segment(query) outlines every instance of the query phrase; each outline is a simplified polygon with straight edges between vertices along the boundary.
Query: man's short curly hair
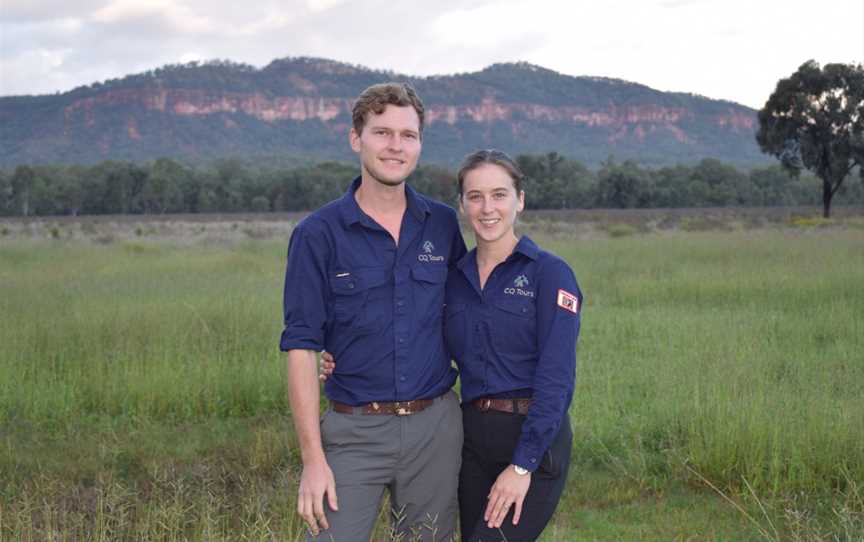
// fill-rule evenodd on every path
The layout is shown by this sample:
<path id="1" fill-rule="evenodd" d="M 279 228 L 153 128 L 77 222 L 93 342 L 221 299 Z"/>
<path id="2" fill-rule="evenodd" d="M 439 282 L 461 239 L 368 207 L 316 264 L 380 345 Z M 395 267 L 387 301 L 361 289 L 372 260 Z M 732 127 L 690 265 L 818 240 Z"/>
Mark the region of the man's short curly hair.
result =
<path id="1" fill-rule="evenodd" d="M 383 113 L 387 105 L 403 106 L 411 106 L 417 113 L 419 120 L 419 129 L 422 134 L 424 122 L 424 114 L 425 110 L 422 101 L 412 86 L 407 83 L 388 82 L 370 86 L 361 93 L 354 103 L 352 111 L 352 117 L 353 127 L 357 134 L 361 134 L 370 113 L 379 114 Z"/>

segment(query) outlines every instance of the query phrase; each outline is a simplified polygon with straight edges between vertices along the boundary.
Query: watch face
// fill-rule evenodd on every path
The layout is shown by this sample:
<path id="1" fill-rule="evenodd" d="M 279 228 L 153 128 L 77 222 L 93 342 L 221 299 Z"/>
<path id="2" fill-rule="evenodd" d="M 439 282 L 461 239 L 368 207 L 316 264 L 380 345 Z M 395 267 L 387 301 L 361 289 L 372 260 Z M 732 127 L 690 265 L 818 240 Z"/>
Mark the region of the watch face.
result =
<path id="1" fill-rule="evenodd" d="M 517 474 L 520 475 L 524 475 L 528 473 L 527 469 L 517 465 L 514 465 L 514 469 Z"/>

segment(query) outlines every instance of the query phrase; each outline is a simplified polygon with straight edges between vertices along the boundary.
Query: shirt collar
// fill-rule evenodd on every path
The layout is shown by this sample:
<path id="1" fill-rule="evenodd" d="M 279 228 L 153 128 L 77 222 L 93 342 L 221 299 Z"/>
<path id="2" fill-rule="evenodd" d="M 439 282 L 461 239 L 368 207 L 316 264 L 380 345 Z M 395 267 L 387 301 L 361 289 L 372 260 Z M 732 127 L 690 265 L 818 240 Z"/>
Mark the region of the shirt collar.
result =
<path id="1" fill-rule="evenodd" d="M 456 264 L 457 268 L 464 271 L 466 267 L 472 266 L 476 267 L 476 246 L 462 256 Z"/>
<path id="2" fill-rule="evenodd" d="M 527 235 L 523 235 L 519 240 L 514 248 L 513 253 L 506 260 L 512 259 L 515 254 L 520 254 L 532 260 L 537 260 L 539 253 L 539 248 L 534 241 L 530 239 Z M 456 265 L 460 270 L 464 270 L 467 266 L 472 265 L 476 266 L 476 247 L 468 252 L 458 261 Z"/>
<path id="3" fill-rule="evenodd" d="M 355 193 L 361 184 L 361 176 L 354 179 L 346 192 L 342 197 L 339 204 L 342 217 L 347 226 L 362 222 L 363 218 L 366 216 L 355 199 Z M 424 222 L 426 216 L 431 213 L 428 203 L 410 186 L 406 183 L 405 187 L 407 206 L 408 211 L 420 222 Z"/>
<path id="4" fill-rule="evenodd" d="M 411 186 L 406 183 L 405 186 L 407 203 L 409 211 L 412 213 L 419 222 L 423 222 L 426 216 L 430 215 L 431 211 L 427 201 L 419 196 L 419 195 Z"/>
<path id="5" fill-rule="evenodd" d="M 530 239 L 527 235 L 523 235 L 518 242 L 514 250 L 514 254 L 518 253 L 522 254 L 530 259 L 535 260 L 538 258 L 539 252 L 539 248 L 534 241 Z"/>

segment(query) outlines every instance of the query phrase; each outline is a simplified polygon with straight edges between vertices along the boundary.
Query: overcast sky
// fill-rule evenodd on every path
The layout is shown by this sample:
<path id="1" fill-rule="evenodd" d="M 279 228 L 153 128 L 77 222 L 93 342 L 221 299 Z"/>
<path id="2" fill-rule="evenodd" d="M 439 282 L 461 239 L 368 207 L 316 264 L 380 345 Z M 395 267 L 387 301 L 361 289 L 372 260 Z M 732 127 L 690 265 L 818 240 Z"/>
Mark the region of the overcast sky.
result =
<path id="1" fill-rule="evenodd" d="M 442 0 L 0 0 L 0 95 L 45 94 L 174 63 L 222 58 L 262 67 L 274 59 L 289 56 L 316 56 L 414 75 L 448 74 L 478 70 L 496 62 L 526 61 L 570 75 L 606 76 L 637 82 L 665 91 L 681 91 L 734 101 L 756 108 L 762 107 L 779 78 L 792 74 L 803 61 L 858 63 L 864 61 L 864 0 Z"/>

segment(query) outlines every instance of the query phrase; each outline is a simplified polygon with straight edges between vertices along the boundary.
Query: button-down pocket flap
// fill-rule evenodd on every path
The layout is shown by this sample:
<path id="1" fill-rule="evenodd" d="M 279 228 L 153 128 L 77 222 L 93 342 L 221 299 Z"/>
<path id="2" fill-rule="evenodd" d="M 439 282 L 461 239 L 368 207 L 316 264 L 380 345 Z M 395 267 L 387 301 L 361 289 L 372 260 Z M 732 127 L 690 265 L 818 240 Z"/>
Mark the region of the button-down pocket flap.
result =
<path id="1" fill-rule="evenodd" d="M 447 274 L 447 267 L 443 265 L 433 265 L 417 265 L 413 267 L 411 273 L 413 278 L 419 281 L 431 283 L 442 283 L 446 280 Z"/>
<path id="2" fill-rule="evenodd" d="M 496 307 L 502 310 L 515 315 L 526 317 L 534 317 L 535 313 L 535 305 L 533 301 L 520 299 L 499 299 L 492 302 Z"/>
<path id="3" fill-rule="evenodd" d="M 339 273 L 331 277 L 331 288 L 334 293 L 342 295 L 354 295 L 364 290 L 361 279 L 357 276 L 353 274 Z"/>
<path id="4" fill-rule="evenodd" d="M 387 269 L 362 269 L 352 272 L 339 272 L 331 276 L 331 288 L 334 293 L 341 295 L 354 295 L 385 284 L 390 280 L 390 274 Z"/>

